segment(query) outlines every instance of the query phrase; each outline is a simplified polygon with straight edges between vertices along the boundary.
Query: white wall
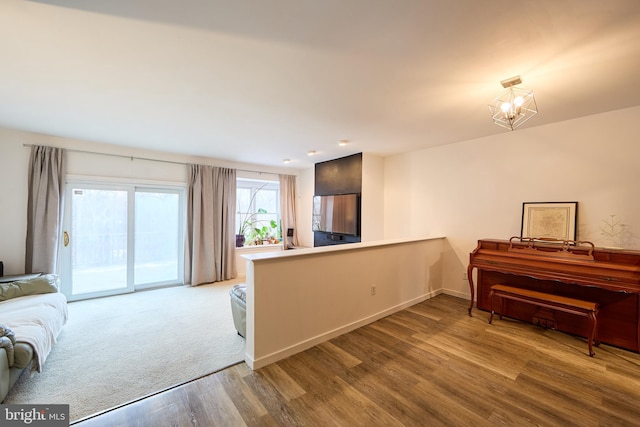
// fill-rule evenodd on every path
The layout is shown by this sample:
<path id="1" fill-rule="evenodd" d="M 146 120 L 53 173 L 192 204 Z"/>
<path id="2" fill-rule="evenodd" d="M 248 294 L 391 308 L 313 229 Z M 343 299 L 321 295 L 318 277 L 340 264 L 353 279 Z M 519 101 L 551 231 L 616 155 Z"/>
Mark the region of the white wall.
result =
<path id="1" fill-rule="evenodd" d="M 361 237 L 363 242 L 382 240 L 384 235 L 384 158 L 363 152 L 362 177 L 361 210 Z"/>
<path id="2" fill-rule="evenodd" d="M 247 300 L 246 361 L 254 370 L 402 309 L 439 293 L 442 287 L 442 238 L 402 241 L 371 242 L 304 249 L 268 254 L 247 255 Z M 377 286 L 375 295 L 371 294 L 371 285 Z"/>
<path id="3" fill-rule="evenodd" d="M 385 158 L 385 239 L 419 235 L 443 235 L 447 236 L 445 287 L 449 293 L 461 296 L 469 295 L 468 283 L 463 278 L 470 252 L 475 248 L 478 239 L 520 236 L 522 202 L 578 201 L 577 239 L 593 241 L 598 246 L 611 245 L 599 232 L 604 220 L 614 213 L 626 223 L 628 231 L 624 237 L 623 246 L 630 249 L 640 249 L 640 199 L 637 192 L 640 181 L 638 125 L 640 121 L 640 106 L 544 126 L 507 131 L 498 135 Z"/>
<path id="4" fill-rule="evenodd" d="M 244 255 L 273 252 L 278 252 L 283 250 L 283 246 L 281 245 L 265 245 L 249 246 L 241 248 L 236 248 L 235 254 L 236 258 L 237 272 L 238 276 L 246 277 L 246 265 L 247 261 L 244 257 Z"/>
<path id="5" fill-rule="evenodd" d="M 628 225 L 623 246 L 640 250 L 640 203 L 635 185 L 640 182 L 640 168 L 636 166 L 640 153 L 636 125 L 640 118 L 640 106 L 545 126 L 506 131 L 498 135 L 389 157 L 383 160 L 383 172 L 370 174 L 370 170 L 380 171 L 375 156 L 364 155 L 363 204 L 379 185 L 384 195 L 384 207 L 380 216 L 370 217 L 370 208 L 363 212 L 363 223 L 384 222 L 384 239 L 426 235 L 445 235 L 446 270 L 445 287 L 450 293 L 462 296 L 468 295 L 468 284 L 463 278 L 470 252 L 481 238 L 507 238 L 520 233 L 522 203 L 530 201 L 578 201 L 578 238 L 592 241 L 599 245 L 610 245 L 600 234 L 601 221 L 614 213 Z M 5 264 L 5 274 L 23 273 L 26 221 L 26 192 L 29 149 L 22 144 L 54 145 L 67 148 L 186 162 L 194 162 L 286 173 L 298 174 L 299 244 L 312 247 L 311 212 L 314 173 L 313 168 L 301 171 L 281 170 L 245 165 L 237 165 L 220 161 L 99 144 L 0 128 L 0 258 Z M 80 175 L 98 175 L 127 178 L 139 178 L 179 183 L 186 182 L 185 166 L 73 153 L 68 154 L 68 173 Z M 375 181 L 382 178 L 383 186 Z"/>
<path id="6" fill-rule="evenodd" d="M 29 152 L 21 146 L 17 134 L 0 129 L 0 259 L 4 264 L 4 275 L 24 273 L 26 228 L 27 224 L 26 212 L 27 200 L 27 171 L 25 167 L 28 161 Z"/>
<path id="7" fill-rule="evenodd" d="M 22 146 L 27 144 L 56 146 L 72 150 L 87 151 L 128 156 L 123 158 L 70 151 L 66 153 L 67 165 L 67 174 L 92 179 L 107 178 L 132 182 L 153 183 L 186 186 L 187 173 L 185 165 L 134 159 L 130 156 L 184 163 L 198 163 L 239 169 L 261 171 L 265 173 L 257 173 L 238 171 L 240 177 L 278 180 L 277 173 L 298 175 L 298 170 L 286 168 L 272 168 L 255 165 L 230 162 L 214 159 L 137 149 L 70 139 L 0 128 L 0 259 L 5 263 L 5 274 L 20 274 L 24 272 L 26 225 L 28 163 L 30 148 Z"/>
<path id="8" fill-rule="evenodd" d="M 312 229 L 312 216 L 315 175 L 315 168 L 309 168 L 299 172 L 297 179 L 297 187 L 298 193 L 297 206 L 298 216 L 297 214 L 298 241 L 299 245 L 305 247 L 314 247 L 314 235 Z"/>

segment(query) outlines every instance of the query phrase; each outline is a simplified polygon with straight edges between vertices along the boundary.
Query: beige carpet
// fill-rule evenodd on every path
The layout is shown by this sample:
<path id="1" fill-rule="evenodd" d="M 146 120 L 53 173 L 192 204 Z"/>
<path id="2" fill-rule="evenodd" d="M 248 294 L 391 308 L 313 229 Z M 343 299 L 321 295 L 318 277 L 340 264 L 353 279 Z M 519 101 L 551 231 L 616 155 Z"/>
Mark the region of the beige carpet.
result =
<path id="1" fill-rule="evenodd" d="M 245 343 L 234 328 L 230 307 L 229 290 L 238 280 L 194 287 L 174 287 L 98 299 L 69 303 L 69 319 L 43 368 L 43 372 L 32 376 L 23 375 L 7 397 L 4 403 L 70 404 L 70 417 L 73 421 L 240 362 L 244 359 Z"/>

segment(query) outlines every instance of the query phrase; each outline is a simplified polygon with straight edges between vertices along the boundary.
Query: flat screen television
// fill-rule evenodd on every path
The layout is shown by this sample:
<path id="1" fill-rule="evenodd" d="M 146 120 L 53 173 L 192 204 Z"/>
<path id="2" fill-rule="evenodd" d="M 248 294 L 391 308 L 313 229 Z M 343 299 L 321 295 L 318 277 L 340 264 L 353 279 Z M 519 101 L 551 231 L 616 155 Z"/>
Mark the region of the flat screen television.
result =
<path id="1" fill-rule="evenodd" d="M 319 231 L 323 232 L 359 236 L 359 221 L 359 195 L 355 193 L 348 194 L 314 196 L 313 201 L 313 214 L 312 227 L 313 231 Z"/>

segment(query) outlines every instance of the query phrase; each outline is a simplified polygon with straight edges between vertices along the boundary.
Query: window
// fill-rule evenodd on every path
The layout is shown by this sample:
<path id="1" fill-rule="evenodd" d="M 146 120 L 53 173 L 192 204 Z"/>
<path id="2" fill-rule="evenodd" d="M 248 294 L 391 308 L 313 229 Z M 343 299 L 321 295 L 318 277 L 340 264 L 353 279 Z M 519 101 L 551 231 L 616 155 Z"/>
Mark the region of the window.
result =
<path id="1" fill-rule="evenodd" d="M 184 192 L 181 188 L 159 187 L 138 187 L 133 184 L 76 182 L 67 182 L 66 210 L 64 230 L 67 239 L 62 248 L 62 289 L 69 300 L 75 300 L 124 293 L 146 288 L 182 283 L 184 225 Z"/>
<path id="2" fill-rule="evenodd" d="M 236 229 L 238 235 L 244 236 L 244 243 L 237 241 L 237 246 L 250 246 L 281 242 L 279 187 L 280 182 L 244 179 L 238 178 L 237 183 Z"/>

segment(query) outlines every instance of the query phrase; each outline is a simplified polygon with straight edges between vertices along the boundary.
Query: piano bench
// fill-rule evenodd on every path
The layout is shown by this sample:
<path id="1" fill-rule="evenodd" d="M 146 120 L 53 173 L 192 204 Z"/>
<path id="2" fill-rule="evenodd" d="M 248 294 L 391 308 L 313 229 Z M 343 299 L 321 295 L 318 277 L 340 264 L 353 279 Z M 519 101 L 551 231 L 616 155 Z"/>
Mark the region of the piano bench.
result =
<path id="1" fill-rule="evenodd" d="M 494 306 L 494 297 L 499 297 L 501 301 L 499 315 L 500 320 L 505 308 L 505 300 L 512 300 L 532 304 L 544 308 L 587 317 L 589 321 L 588 344 L 589 356 L 593 357 L 595 353 L 593 351 L 592 344 L 600 345 L 596 340 L 598 303 L 581 300 L 557 295 L 504 285 L 498 284 L 492 286 L 489 295 L 489 299 L 491 302 L 491 314 L 488 322 L 491 324 L 495 313 Z"/>

